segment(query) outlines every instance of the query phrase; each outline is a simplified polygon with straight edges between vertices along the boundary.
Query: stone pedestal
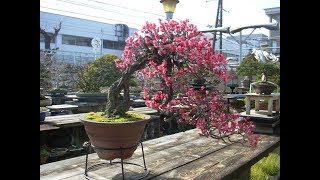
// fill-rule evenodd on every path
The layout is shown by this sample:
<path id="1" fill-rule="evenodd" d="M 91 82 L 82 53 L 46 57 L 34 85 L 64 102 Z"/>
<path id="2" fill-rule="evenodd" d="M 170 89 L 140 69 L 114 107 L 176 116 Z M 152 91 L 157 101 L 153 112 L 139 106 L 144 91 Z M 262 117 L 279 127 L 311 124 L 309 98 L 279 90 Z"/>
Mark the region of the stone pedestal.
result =
<path id="1" fill-rule="evenodd" d="M 249 115 L 244 112 L 240 113 L 240 116 L 243 117 L 250 117 L 250 120 L 254 123 L 256 127 L 253 131 L 253 132 L 258 133 L 269 134 L 280 135 L 280 114 L 275 114 L 277 113 L 273 112 L 274 115 L 272 116 L 268 116 L 266 110 L 262 110 L 258 112 L 252 109 Z"/>
<path id="2" fill-rule="evenodd" d="M 275 94 L 265 95 L 253 93 L 250 93 L 246 94 L 246 114 L 249 115 L 250 115 L 251 106 L 250 103 L 251 100 L 255 100 L 255 111 L 259 111 L 259 101 L 262 100 L 267 100 L 268 102 L 268 109 L 267 114 L 268 116 L 272 116 L 273 114 L 272 110 L 273 108 L 273 102 L 275 99 L 276 103 L 276 113 L 277 115 L 280 111 L 280 93 Z"/>

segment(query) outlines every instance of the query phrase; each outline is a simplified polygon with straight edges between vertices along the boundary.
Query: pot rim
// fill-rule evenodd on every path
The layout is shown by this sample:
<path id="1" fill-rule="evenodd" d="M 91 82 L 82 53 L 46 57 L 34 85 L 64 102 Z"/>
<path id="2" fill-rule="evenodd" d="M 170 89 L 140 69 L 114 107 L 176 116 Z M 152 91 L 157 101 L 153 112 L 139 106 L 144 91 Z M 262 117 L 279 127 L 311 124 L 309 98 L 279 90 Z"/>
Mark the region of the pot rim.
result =
<path id="1" fill-rule="evenodd" d="M 122 122 L 99 122 L 95 121 L 87 120 L 82 117 L 81 116 L 80 121 L 85 122 L 93 123 L 102 124 L 132 124 L 138 122 L 145 121 L 149 121 L 151 118 L 151 116 L 146 114 L 137 113 L 135 114 L 139 114 L 144 115 L 144 119 L 134 121 Z"/>

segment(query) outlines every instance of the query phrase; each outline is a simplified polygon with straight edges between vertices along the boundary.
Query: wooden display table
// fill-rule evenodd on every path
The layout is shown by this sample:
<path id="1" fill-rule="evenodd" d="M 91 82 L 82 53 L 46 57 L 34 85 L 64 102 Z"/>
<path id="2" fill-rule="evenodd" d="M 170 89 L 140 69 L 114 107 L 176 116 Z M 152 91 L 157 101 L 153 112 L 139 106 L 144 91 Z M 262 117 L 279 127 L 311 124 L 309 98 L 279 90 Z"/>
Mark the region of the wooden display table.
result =
<path id="1" fill-rule="evenodd" d="M 267 115 L 270 116 L 272 115 L 273 103 L 274 99 L 276 102 L 276 113 L 279 113 L 280 109 L 280 93 L 273 93 L 269 95 L 264 95 L 253 93 L 247 93 L 249 94 L 245 94 L 246 98 L 246 114 L 250 114 L 250 110 L 251 108 L 250 104 L 250 100 L 255 100 L 255 111 L 259 111 L 259 101 L 262 100 L 267 100 L 268 102 L 268 110 Z"/>
<path id="2" fill-rule="evenodd" d="M 225 180 L 238 179 L 250 179 L 250 170 L 251 166 L 267 155 L 280 145 L 280 137 L 268 135 L 261 135 L 261 139 L 255 148 L 248 147 L 237 143 L 224 143 L 215 139 L 198 136 L 199 128 L 150 140 L 143 142 L 146 167 L 151 172 L 144 179 L 197 179 L 221 179 Z M 46 164 L 40 166 L 40 179 L 47 180 L 83 180 L 88 179 L 84 176 L 86 160 L 86 156 L 82 156 Z M 122 179 L 121 169 L 121 165 L 117 164 L 109 165 L 109 161 L 106 161 L 99 158 L 96 153 L 88 155 L 88 165 L 91 166 L 102 162 L 106 162 L 106 166 L 100 166 L 93 169 L 87 174 L 94 179 L 101 180 Z M 143 168 L 126 164 L 124 166 L 125 179 L 134 179 L 144 172 Z M 141 146 L 139 146 L 131 158 L 124 160 L 125 162 L 132 163 L 143 164 Z"/>
<path id="3" fill-rule="evenodd" d="M 72 114 L 72 110 L 74 110 L 78 108 L 78 106 L 77 105 L 63 104 L 59 104 L 61 105 L 57 105 L 47 106 L 47 107 L 50 111 L 52 113 L 56 113 L 56 114 L 64 112 L 67 114 Z"/>

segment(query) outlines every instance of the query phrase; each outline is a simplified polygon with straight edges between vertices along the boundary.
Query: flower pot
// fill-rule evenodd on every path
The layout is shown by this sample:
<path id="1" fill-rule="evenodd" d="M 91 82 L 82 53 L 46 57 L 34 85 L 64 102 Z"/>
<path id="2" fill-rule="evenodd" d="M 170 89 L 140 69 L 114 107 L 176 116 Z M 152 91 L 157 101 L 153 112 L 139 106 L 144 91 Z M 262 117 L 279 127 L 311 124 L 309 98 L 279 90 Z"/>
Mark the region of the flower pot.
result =
<path id="1" fill-rule="evenodd" d="M 256 82 L 251 84 L 253 89 L 254 89 L 257 94 L 261 94 L 268 95 L 272 93 L 277 87 L 277 85 L 273 83 L 267 81 L 265 82 Z"/>
<path id="2" fill-rule="evenodd" d="M 101 122 L 97 122 L 81 119 L 81 121 L 84 125 L 86 132 L 95 151 L 98 155 L 100 159 L 111 160 L 118 158 L 126 159 L 131 157 L 136 149 L 144 132 L 145 127 L 150 119 L 150 115 L 143 115 L 145 116 L 144 120 L 133 121 L 129 122 L 117 123 Z M 121 147 L 123 149 L 121 157 Z"/>
<path id="3" fill-rule="evenodd" d="M 47 111 L 40 111 L 40 121 L 44 121 L 46 116 Z"/>

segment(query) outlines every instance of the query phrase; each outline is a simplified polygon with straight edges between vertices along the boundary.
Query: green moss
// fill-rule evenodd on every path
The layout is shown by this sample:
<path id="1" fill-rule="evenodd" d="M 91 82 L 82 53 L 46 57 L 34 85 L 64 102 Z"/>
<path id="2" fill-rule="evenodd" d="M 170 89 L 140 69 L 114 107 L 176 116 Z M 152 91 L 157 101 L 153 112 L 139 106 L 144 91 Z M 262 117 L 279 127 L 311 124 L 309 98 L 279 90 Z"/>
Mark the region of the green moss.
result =
<path id="1" fill-rule="evenodd" d="M 268 175 L 258 166 L 252 166 L 251 169 L 251 175 L 250 179 L 253 180 L 265 180 Z"/>
<path id="2" fill-rule="evenodd" d="M 251 167 L 251 179 L 254 180 L 265 179 L 269 176 L 273 176 L 277 175 L 280 171 L 280 147 L 276 149 L 266 157 L 263 158 Z"/>
<path id="3" fill-rule="evenodd" d="M 40 111 L 47 111 L 49 109 L 45 107 L 40 107 Z"/>
<path id="4" fill-rule="evenodd" d="M 99 122 L 127 122 L 140 120 L 144 119 L 144 116 L 141 114 L 139 114 L 127 112 L 125 116 L 121 116 L 117 115 L 117 116 L 111 118 L 107 118 L 107 117 L 103 115 L 103 112 L 90 112 L 85 115 L 85 119 L 87 120 Z"/>

